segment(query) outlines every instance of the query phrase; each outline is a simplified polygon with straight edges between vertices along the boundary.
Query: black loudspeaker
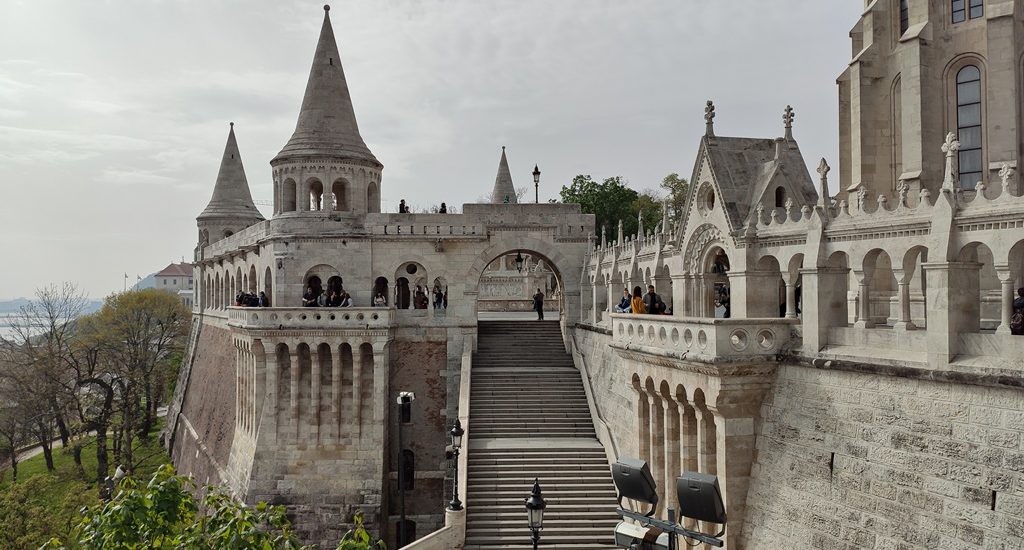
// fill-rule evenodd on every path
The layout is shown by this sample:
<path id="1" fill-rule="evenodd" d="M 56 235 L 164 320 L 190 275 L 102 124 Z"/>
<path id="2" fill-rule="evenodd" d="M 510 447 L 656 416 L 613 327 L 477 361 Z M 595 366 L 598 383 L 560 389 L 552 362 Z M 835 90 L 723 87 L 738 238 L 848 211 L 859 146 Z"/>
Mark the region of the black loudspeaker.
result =
<path id="1" fill-rule="evenodd" d="M 647 462 L 636 458 L 622 457 L 612 467 L 612 473 L 614 482 L 619 495 L 620 505 L 623 498 L 634 500 L 647 504 L 654 505 L 659 501 L 656 490 L 656 485 L 652 476 Z"/>
<path id="2" fill-rule="evenodd" d="M 727 519 L 720 490 L 716 476 L 712 475 L 694 472 L 684 472 L 677 480 L 677 493 L 680 511 L 680 516 L 717 524 L 725 524 Z"/>

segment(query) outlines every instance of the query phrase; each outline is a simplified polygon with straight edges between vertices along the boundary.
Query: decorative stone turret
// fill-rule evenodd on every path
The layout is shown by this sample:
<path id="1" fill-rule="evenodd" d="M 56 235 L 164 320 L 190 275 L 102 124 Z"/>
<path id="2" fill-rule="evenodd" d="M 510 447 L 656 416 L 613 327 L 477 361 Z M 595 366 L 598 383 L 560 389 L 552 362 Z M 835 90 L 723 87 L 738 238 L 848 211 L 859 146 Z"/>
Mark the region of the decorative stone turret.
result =
<path id="1" fill-rule="evenodd" d="M 253 203 L 236 140 L 232 122 L 213 193 L 210 202 L 197 218 L 199 233 L 199 248 L 229 236 L 264 219 Z"/>
<path id="2" fill-rule="evenodd" d="M 382 165 L 367 147 L 359 132 L 350 95 L 329 16 L 329 6 L 324 6 L 325 14 L 296 127 L 289 141 L 272 161 L 275 192 L 275 216 L 292 213 L 345 212 L 360 214 L 380 211 L 380 186 Z"/>
<path id="3" fill-rule="evenodd" d="M 513 204 L 518 202 L 509 167 L 505 151 L 505 147 L 503 146 L 497 174 L 494 187 L 491 196 L 491 203 L 508 203 Z"/>

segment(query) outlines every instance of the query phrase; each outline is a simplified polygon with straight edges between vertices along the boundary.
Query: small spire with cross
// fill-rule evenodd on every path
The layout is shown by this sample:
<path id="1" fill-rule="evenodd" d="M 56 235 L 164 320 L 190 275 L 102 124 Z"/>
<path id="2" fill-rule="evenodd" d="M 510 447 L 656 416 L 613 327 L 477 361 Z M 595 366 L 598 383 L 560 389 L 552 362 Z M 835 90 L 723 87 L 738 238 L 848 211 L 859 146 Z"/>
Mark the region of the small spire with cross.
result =
<path id="1" fill-rule="evenodd" d="M 707 100 L 705 108 L 705 112 L 704 116 L 706 124 L 706 137 L 715 137 L 714 130 L 715 107 L 713 101 Z"/>
<path id="2" fill-rule="evenodd" d="M 792 131 L 793 121 L 795 118 L 795 113 L 793 109 L 790 105 L 787 105 L 784 111 L 783 119 L 784 123 L 785 131 L 785 137 L 786 141 L 793 141 L 793 136 Z"/>
<path id="3" fill-rule="evenodd" d="M 825 158 L 821 158 L 817 171 L 820 177 L 818 206 L 824 208 L 827 216 L 829 203 L 828 184 L 827 176 L 831 169 Z"/>

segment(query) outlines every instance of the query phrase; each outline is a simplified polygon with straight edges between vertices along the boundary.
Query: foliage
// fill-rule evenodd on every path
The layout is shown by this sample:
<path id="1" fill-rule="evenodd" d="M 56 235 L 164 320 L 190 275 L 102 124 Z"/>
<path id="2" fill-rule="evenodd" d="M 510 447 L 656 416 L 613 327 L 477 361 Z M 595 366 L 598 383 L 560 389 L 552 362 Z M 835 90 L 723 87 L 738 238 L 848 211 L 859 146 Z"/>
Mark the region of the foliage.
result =
<path id="1" fill-rule="evenodd" d="M 33 499 L 33 495 L 40 491 L 45 482 L 42 476 L 33 476 L 23 482 L 16 484 L 0 493 L 0 548 L 36 548 L 49 538 L 51 526 L 54 522 L 51 510 L 41 505 Z"/>
<path id="2" fill-rule="evenodd" d="M 376 548 L 382 550 L 386 550 L 386 546 L 384 542 L 379 540 L 373 541 L 371 536 L 365 529 L 363 525 L 363 517 L 361 512 L 357 512 L 353 519 L 354 527 L 344 535 L 339 543 L 337 550 L 372 550 Z"/>
<path id="3" fill-rule="evenodd" d="M 668 194 L 667 198 L 669 221 L 674 224 L 680 223 L 685 212 L 687 196 L 689 187 L 688 182 L 685 178 L 680 178 L 677 173 L 671 173 L 664 178 L 661 184 L 661 188 Z"/>
<path id="4" fill-rule="evenodd" d="M 645 232 L 652 232 L 662 219 L 661 199 L 653 192 L 648 190 L 638 192 L 630 188 L 622 177 L 618 176 L 607 178 L 601 183 L 596 182 L 590 175 L 577 175 L 569 186 L 563 186 L 560 195 L 562 202 L 580 204 L 583 212 L 595 214 L 596 236 L 604 229 L 609 242 L 617 240 L 618 222 L 622 220 L 624 236 L 634 236 L 638 233 L 639 214 L 643 214 Z"/>
<path id="5" fill-rule="evenodd" d="M 220 491 L 210 489 L 200 504 L 189 489 L 194 489 L 189 478 L 175 475 L 169 464 L 157 470 L 146 485 L 139 484 L 131 477 L 125 479 L 113 499 L 106 503 L 89 508 L 72 534 L 72 541 L 66 545 L 53 538 L 44 548 L 93 550 L 98 549 L 125 550 L 143 548 L 236 549 L 251 548 L 276 549 L 299 549 L 301 545 L 291 528 L 283 508 L 261 504 L 253 508 L 242 505 Z"/>

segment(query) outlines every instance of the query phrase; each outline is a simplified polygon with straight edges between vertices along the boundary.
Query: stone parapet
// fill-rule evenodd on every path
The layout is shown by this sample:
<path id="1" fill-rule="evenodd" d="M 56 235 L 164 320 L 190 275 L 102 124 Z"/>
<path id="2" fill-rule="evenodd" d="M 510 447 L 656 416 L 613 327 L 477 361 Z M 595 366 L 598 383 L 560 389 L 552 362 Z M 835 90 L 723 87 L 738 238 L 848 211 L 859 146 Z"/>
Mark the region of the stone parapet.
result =
<path id="1" fill-rule="evenodd" d="M 615 348 L 637 350 L 698 362 L 749 361 L 760 357 L 773 360 L 776 355 L 789 348 L 792 330 L 800 322 L 795 319 L 728 319 L 692 318 L 651 315 L 611 314 L 613 329 L 613 337 L 611 345 Z"/>
<path id="2" fill-rule="evenodd" d="M 288 308 L 257 308 L 229 307 L 228 312 L 228 324 L 233 328 L 242 328 L 252 330 L 298 329 L 363 329 L 384 329 L 392 326 L 392 311 L 387 308 L 304 308 L 300 307 Z"/>

